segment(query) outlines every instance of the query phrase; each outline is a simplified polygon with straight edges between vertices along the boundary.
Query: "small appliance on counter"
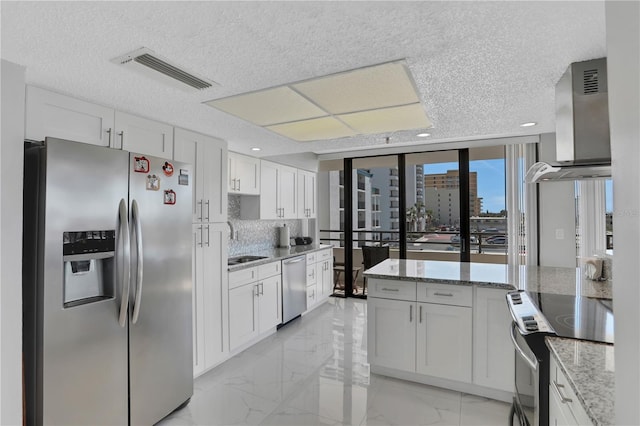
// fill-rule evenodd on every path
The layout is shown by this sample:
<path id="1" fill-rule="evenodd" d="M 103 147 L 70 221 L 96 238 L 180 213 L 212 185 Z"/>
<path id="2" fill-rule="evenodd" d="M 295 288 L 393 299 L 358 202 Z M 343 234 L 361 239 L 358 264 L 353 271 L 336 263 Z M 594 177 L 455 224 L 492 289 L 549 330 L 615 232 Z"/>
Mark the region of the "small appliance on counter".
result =
<path id="1" fill-rule="evenodd" d="M 286 226 L 284 223 L 282 227 L 278 227 L 279 235 L 279 242 L 278 247 L 283 248 L 288 248 L 291 246 L 290 241 L 290 236 L 289 227 Z"/>
<path id="2" fill-rule="evenodd" d="M 292 246 L 296 246 L 309 245 L 313 243 L 313 238 L 311 237 L 293 237 L 291 238 L 290 239 L 290 245 Z"/>

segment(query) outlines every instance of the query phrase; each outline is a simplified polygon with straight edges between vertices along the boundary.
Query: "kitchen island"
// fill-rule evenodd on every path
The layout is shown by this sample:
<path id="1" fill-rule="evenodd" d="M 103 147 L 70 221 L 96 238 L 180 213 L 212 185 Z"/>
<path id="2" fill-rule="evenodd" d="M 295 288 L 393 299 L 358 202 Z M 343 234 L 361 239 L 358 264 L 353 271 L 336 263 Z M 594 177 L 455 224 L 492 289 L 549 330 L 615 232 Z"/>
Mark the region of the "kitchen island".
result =
<path id="1" fill-rule="evenodd" d="M 512 267 L 508 265 L 388 259 L 364 272 L 369 281 L 368 338 L 369 360 L 372 372 L 503 400 L 509 402 L 513 389 L 514 353 L 507 331 L 511 319 L 505 301 L 506 292 L 517 288 L 533 292 L 573 295 L 601 299 L 612 299 L 611 281 L 593 281 L 585 278 L 580 268 L 524 266 Z M 613 425 L 613 345 L 547 336 L 546 342 L 554 362 L 575 398 L 573 409 L 567 417 L 577 424 Z M 385 354 L 386 347 L 410 347 L 403 359 L 392 350 Z"/>

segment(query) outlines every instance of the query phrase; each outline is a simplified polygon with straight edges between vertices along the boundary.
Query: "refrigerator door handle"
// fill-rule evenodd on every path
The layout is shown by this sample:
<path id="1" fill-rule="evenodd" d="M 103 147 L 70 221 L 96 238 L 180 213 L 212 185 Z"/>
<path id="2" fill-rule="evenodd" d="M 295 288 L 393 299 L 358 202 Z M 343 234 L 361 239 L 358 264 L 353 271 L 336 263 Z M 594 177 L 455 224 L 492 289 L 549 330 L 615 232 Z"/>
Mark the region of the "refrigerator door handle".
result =
<path id="1" fill-rule="evenodd" d="M 119 234 L 123 241 L 122 245 L 124 266 L 123 264 L 121 287 L 122 288 L 119 318 L 119 324 L 125 328 L 128 311 L 128 306 L 130 287 L 130 248 L 129 231 L 127 205 L 125 200 L 121 199 L 119 206 Z"/>
<path id="2" fill-rule="evenodd" d="M 142 237 L 141 224 L 137 200 L 132 200 L 132 232 L 135 232 L 135 238 L 137 258 L 136 261 L 137 268 L 136 279 L 136 296 L 135 294 L 132 322 L 133 324 L 137 323 L 139 316 L 142 298 L 143 270 L 143 252 Z"/>

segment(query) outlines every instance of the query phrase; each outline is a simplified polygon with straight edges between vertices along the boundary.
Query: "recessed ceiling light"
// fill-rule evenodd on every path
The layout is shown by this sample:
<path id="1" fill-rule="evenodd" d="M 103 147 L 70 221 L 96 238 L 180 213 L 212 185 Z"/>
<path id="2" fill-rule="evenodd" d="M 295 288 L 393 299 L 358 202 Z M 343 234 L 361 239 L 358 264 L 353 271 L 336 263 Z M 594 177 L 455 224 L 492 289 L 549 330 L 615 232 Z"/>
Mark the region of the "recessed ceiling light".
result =
<path id="1" fill-rule="evenodd" d="M 537 122 L 525 122 L 527 123 L 523 123 L 519 126 L 524 127 L 531 127 L 537 125 Z"/>
<path id="2" fill-rule="evenodd" d="M 419 137 L 428 137 L 432 134 L 428 133 L 420 133 L 415 136 Z"/>
<path id="3" fill-rule="evenodd" d="M 251 148 L 252 151 L 261 151 L 261 148 L 255 147 Z"/>

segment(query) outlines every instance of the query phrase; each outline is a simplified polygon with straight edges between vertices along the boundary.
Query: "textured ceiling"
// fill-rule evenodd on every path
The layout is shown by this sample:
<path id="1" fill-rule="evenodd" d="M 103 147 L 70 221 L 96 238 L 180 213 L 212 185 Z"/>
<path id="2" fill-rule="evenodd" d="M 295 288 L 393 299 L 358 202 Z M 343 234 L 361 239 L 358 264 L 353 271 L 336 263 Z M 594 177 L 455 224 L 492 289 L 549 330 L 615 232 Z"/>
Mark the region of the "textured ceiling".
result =
<path id="1" fill-rule="evenodd" d="M 1 2 L 1 58 L 27 66 L 27 83 L 226 139 L 233 150 L 248 153 L 251 146 L 261 146 L 263 156 L 310 151 L 320 153 L 383 146 L 387 134 L 298 143 L 207 106 L 201 102 L 389 61 L 405 58 L 424 106 L 434 124 L 430 142 L 519 135 L 554 131 L 554 85 L 571 62 L 606 56 L 604 3 L 599 1 L 539 2 L 256 2 Z M 163 84 L 111 63 L 112 59 L 144 45 L 165 58 L 222 85 L 203 92 L 189 93 Z M 414 132 L 398 132 L 390 135 L 392 144 L 431 143 L 416 139 Z M 535 128 L 519 128 L 520 122 L 537 121 Z"/>

